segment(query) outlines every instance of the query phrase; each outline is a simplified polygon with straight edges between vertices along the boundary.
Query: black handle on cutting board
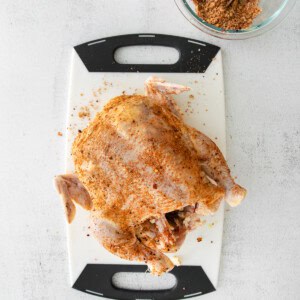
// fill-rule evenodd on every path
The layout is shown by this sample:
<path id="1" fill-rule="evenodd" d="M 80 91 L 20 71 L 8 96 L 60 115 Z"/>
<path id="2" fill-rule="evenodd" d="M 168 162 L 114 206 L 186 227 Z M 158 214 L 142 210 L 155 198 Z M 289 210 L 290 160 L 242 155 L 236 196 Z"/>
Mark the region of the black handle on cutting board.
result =
<path id="1" fill-rule="evenodd" d="M 73 286 L 76 289 L 96 296 L 122 300 L 140 300 L 144 299 L 147 300 L 151 299 L 160 300 L 170 300 L 191 298 L 209 293 L 216 290 L 208 278 L 201 266 L 185 266 L 175 267 L 171 272 L 176 278 L 177 282 L 173 288 L 165 290 L 133 290 L 121 289 L 114 286 L 112 282 L 113 275 L 119 272 L 146 272 L 148 266 L 142 265 L 118 265 L 96 264 L 88 264 L 82 272 Z"/>
<path id="2" fill-rule="evenodd" d="M 204 73 L 220 49 L 219 47 L 197 40 L 175 36 L 158 34 L 131 34 L 129 35 L 123 35 L 104 38 L 79 45 L 74 48 L 85 65 L 89 72 L 148 72 L 195 73 Z M 152 45 L 172 47 L 179 51 L 179 60 L 173 64 L 121 64 L 117 62 L 114 57 L 115 51 L 119 48 L 127 46 L 135 46 L 138 45 Z"/>

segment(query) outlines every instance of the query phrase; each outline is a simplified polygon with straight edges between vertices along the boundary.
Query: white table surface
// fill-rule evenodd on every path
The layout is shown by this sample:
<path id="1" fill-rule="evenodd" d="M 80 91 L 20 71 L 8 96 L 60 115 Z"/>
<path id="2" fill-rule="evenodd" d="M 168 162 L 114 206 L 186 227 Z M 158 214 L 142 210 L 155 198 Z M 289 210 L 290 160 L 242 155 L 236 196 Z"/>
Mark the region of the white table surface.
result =
<path id="1" fill-rule="evenodd" d="M 0 135 L 0 177 L 1 183 L 0 224 L 0 299 L 92 299 L 93 297 L 73 290 L 69 286 L 65 223 L 61 204 L 52 186 L 52 179 L 55 174 L 61 173 L 64 167 L 64 137 L 57 137 L 57 131 L 65 132 L 66 103 L 71 47 L 80 43 L 107 36 L 144 32 L 174 34 L 202 40 L 221 46 L 223 50 L 227 107 L 227 149 L 229 165 L 241 184 L 248 188 L 249 194 L 245 202 L 239 207 L 226 212 L 221 267 L 218 291 L 201 299 L 299 299 L 300 285 L 300 89 L 300 7 L 299 2 L 286 21 L 273 31 L 254 39 L 242 41 L 227 41 L 214 38 L 201 33 L 186 21 L 172 1 L 110 0 L 72 1 L 61 0 L 43 1 L 0 0 L 0 88 L 1 96 L 0 123 L 2 129 Z"/>

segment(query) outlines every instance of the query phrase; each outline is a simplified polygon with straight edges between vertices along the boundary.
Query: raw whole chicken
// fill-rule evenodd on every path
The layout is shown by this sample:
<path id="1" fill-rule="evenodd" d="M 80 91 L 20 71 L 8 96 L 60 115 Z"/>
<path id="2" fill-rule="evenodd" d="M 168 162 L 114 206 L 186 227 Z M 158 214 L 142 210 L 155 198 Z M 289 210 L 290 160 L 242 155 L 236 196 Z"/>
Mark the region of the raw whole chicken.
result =
<path id="1" fill-rule="evenodd" d="M 174 252 L 181 246 L 187 233 L 201 223 L 200 216 L 212 214 L 218 209 L 220 202 L 224 199 L 232 206 L 238 205 L 245 196 L 246 190 L 235 183 L 230 175 L 230 171 L 222 154 L 214 142 L 202 133 L 184 123 L 180 112 L 170 95 L 188 91 L 187 87 L 166 82 L 160 78 L 150 77 L 145 83 L 145 95 L 123 95 L 112 99 L 81 134 L 79 133 L 73 144 L 72 152 L 75 168 L 75 174 L 60 175 L 55 178 L 56 187 L 64 202 L 68 222 L 71 223 L 75 215 L 75 207 L 74 202 L 91 211 L 91 224 L 94 237 L 110 252 L 124 259 L 145 262 L 153 274 L 159 275 L 172 269 L 174 265 L 164 252 Z"/>

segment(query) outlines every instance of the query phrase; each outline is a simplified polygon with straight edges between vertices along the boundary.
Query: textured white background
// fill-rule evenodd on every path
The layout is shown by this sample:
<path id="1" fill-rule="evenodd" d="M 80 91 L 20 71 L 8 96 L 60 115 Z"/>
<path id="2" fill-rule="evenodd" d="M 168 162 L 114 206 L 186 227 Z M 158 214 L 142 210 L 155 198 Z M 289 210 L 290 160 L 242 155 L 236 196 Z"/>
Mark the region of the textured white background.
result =
<path id="1" fill-rule="evenodd" d="M 203 297 L 203 299 L 300 299 L 300 100 L 300 7 L 299 2 L 286 21 L 273 31 L 254 39 L 243 41 L 224 41 L 207 36 L 191 26 L 178 11 L 173 1 L 135 0 L 95 0 L 91 1 L 41 0 L 0 0 L 0 104 L 0 174 L 1 190 L 0 213 L 0 299 L 92 299 L 92 297 L 69 288 L 66 244 L 65 223 L 60 202 L 52 187 L 52 177 L 64 169 L 64 137 L 57 137 L 57 130 L 65 132 L 66 103 L 71 47 L 80 43 L 107 36 L 130 33 L 147 32 L 181 35 L 203 40 L 221 46 L 223 50 L 227 107 L 228 160 L 234 175 L 238 175 L 238 181 L 249 189 L 249 195 L 243 205 L 226 213 L 219 287 L 216 293 Z"/>

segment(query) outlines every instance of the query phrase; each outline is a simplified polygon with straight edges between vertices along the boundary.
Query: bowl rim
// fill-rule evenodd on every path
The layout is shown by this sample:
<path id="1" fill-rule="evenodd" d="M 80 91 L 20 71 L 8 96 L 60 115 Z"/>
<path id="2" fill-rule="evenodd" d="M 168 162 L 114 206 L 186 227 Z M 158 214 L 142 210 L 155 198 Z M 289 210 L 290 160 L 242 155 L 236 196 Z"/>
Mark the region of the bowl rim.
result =
<path id="1" fill-rule="evenodd" d="M 193 25 L 199 29 L 207 33 L 220 38 L 231 39 L 244 39 L 254 37 L 270 30 L 277 25 L 287 16 L 291 9 L 295 4 L 297 0 L 285 0 L 275 12 L 268 19 L 263 21 L 259 24 L 251 27 L 247 29 L 235 30 L 225 30 L 208 23 L 197 15 L 195 11 L 188 2 L 188 0 L 174 0 L 178 8 L 187 20 Z"/>

